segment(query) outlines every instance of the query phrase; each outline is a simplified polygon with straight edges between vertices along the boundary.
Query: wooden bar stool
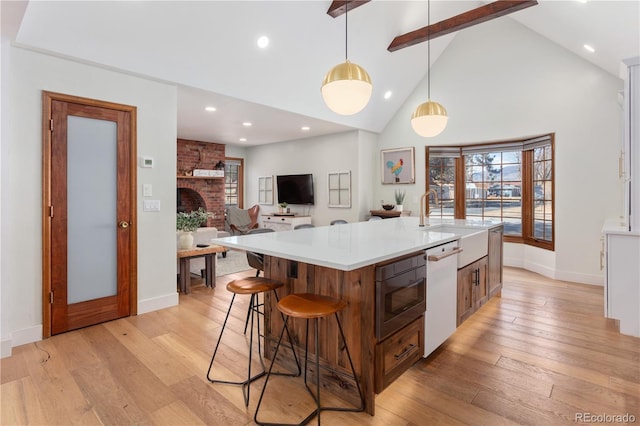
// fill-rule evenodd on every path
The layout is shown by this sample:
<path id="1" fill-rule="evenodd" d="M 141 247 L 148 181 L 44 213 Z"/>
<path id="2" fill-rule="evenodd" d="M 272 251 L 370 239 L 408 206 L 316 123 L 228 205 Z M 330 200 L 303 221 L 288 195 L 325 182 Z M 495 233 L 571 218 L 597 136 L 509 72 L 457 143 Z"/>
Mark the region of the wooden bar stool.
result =
<path id="1" fill-rule="evenodd" d="M 304 373 L 304 383 L 307 390 L 316 403 L 316 408 L 297 425 L 304 425 L 310 422 L 316 415 L 320 426 L 320 411 L 343 411 L 356 412 L 364 410 L 365 402 L 358 378 L 356 374 L 338 314 L 346 305 L 344 301 L 326 296 L 306 293 L 288 295 L 278 302 L 277 306 L 281 313 L 287 315 L 284 323 L 260 397 L 253 420 L 260 425 L 284 424 L 282 423 L 266 423 L 258 420 L 258 414 L 278 351 L 280 347 L 285 331 L 288 333 L 287 323 L 290 317 L 306 319 Z M 352 374 L 355 380 L 360 399 L 360 407 L 322 407 L 320 399 L 319 326 L 319 319 L 334 314 L 344 344 Z M 307 381 L 308 348 L 309 320 L 314 320 L 315 340 L 315 354 L 316 386 L 315 393 L 310 387 Z"/>
<path id="2" fill-rule="evenodd" d="M 221 383 L 226 384 L 241 385 L 246 407 L 249 403 L 250 389 L 251 382 L 265 375 L 266 369 L 262 357 L 262 347 L 260 341 L 260 323 L 256 307 L 258 303 L 258 294 L 272 291 L 277 301 L 278 297 L 276 290 L 285 284 L 281 282 L 262 277 L 249 277 L 231 281 L 226 285 L 227 290 L 233 293 L 232 299 L 221 330 L 219 338 L 215 347 L 207 374 L 207 379 L 212 383 Z M 251 330 L 249 348 L 249 357 L 247 373 L 247 379 L 243 381 L 239 382 L 228 381 L 215 379 L 211 377 L 211 372 L 214 362 L 235 298 L 239 294 L 251 294 L 249 310 L 251 314 Z M 254 333 L 254 321 L 257 322 L 258 356 L 262 367 L 262 371 L 253 376 L 251 371 Z M 300 376 L 301 372 L 301 368 L 296 355 L 288 328 L 284 327 L 291 343 L 291 347 L 298 371 L 292 374 L 284 373 L 275 373 L 273 374 L 288 376 Z M 281 314 L 284 322 L 284 315 Z"/>

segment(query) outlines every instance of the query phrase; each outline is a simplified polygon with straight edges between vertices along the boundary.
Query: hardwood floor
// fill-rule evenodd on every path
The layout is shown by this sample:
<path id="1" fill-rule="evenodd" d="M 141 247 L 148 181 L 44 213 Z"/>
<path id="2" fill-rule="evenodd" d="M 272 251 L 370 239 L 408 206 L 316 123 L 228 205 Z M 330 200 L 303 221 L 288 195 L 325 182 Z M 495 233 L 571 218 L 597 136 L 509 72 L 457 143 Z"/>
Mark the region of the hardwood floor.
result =
<path id="1" fill-rule="evenodd" d="M 421 360 L 376 398 L 376 416 L 359 413 L 322 413 L 322 422 L 331 425 L 394 425 L 459 424 L 482 425 L 519 424 L 549 425 L 574 423 L 578 416 L 607 416 L 611 423 L 627 413 L 640 422 L 640 339 L 619 335 L 614 321 L 603 318 L 603 288 L 551 280 L 527 271 L 505 267 L 503 296 L 494 298 L 459 327 L 455 334 L 428 358 Z M 1 424 L 65 424 L 173 424 L 242 425 L 253 424 L 253 414 L 264 379 L 252 384 L 249 409 L 245 409 L 240 387 L 209 383 L 204 376 L 231 297 L 224 285 L 230 279 L 254 274 L 250 272 L 220 277 L 215 291 L 198 285 L 189 296 L 181 295 L 179 306 L 74 331 L 13 349 L 13 356 L 1 360 Z M 228 327 L 215 374 L 238 380 L 245 373 L 246 347 L 242 333 L 248 298 L 239 297 Z M 303 412 L 310 408 L 310 401 L 296 401 L 303 394 L 297 380 L 275 380 L 269 384 L 280 400 L 295 398 L 296 402 L 264 401 L 265 416 L 283 416 L 280 421 L 297 421 L 286 413 Z"/>

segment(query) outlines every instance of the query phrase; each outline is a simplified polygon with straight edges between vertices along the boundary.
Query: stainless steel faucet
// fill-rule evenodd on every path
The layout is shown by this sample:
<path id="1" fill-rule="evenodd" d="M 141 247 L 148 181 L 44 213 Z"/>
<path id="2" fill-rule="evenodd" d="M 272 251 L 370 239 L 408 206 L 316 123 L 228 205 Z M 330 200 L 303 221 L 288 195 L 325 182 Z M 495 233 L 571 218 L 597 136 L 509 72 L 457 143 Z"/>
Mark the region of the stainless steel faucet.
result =
<path id="1" fill-rule="evenodd" d="M 433 189 L 429 189 L 428 191 L 424 193 L 421 197 L 420 204 L 420 221 L 419 225 L 420 227 L 424 227 L 425 226 L 424 219 L 423 208 L 425 205 L 425 198 L 426 200 L 426 215 L 428 218 L 429 214 L 429 201 L 428 197 L 430 193 L 433 193 L 435 202 L 437 203 L 438 201 L 438 197 L 437 192 Z"/>

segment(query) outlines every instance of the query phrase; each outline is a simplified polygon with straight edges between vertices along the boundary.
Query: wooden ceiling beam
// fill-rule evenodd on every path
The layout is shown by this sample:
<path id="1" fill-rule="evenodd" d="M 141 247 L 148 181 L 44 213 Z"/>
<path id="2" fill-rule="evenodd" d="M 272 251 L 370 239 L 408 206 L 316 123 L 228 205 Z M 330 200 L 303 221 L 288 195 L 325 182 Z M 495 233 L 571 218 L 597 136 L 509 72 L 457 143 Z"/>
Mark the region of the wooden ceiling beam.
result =
<path id="1" fill-rule="evenodd" d="M 432 39 L 499 17 L 539 4 L 537 0 L 498 0 L 493 2 L 425 27 L 413 31 L 396 37 L 394 39 L 388 47 L 388 51 L 393 52 Z"/>
<path id="2" fill-rule="evenodd" d="M 371 0 L 334 0 L 328 9 L 327 14 L 335 18 L 345 13 L 347 5 L 348 3 L 348 10 L 350 11 L 360 6 L 369 2 Z"/>

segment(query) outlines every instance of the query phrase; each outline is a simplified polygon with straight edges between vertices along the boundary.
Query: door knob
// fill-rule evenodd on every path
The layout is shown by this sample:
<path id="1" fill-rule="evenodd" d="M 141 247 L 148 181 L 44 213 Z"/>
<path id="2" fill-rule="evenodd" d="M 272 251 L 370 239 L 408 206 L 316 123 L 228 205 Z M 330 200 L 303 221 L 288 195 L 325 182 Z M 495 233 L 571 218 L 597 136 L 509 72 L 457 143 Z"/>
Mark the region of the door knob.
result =
<path id="1" fill-rule="evenodd" d="M 124 229 L 128 228 L 129 224 L 129 223 L 125 221 L 121 221 L 119 224 L 119 227 Z"/>

